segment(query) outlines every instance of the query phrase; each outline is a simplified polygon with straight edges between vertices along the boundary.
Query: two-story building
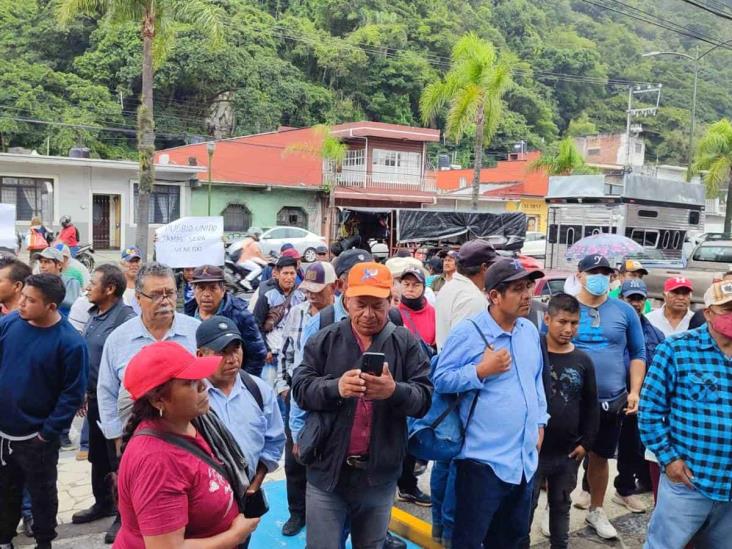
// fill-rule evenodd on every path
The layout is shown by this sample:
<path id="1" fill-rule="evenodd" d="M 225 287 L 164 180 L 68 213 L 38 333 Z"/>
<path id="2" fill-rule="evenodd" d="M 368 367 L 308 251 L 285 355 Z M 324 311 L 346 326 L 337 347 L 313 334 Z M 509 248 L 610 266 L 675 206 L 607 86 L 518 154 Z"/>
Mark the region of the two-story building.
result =
<path id="1" fill-rule="evenodd" d="M 168 166 L 192 165 L 205 168 L 201 186 L 192 192 L 191 215 L 223 215 L 226 233 L 241 233 L 251 226 L 267 228 L 277 225 L 298 226 L 323 235 L 331 235 L 330 202 L 332 188 L 335 207 L 391 208 L 396 207 L 418 208 L 436 202 L 436 179 L 427 172 L 426 151 L 427 143 L 439 141 L 439 130 L 363 121 L 331 126 L 330 133 L 348 146 L 345 160 L 338 165 L 323 159 L 318 153 L 323 135 L 311 128 L 280 128 L 276 131 L 178 147 L 159 151 L 156 158 L 160 164 Z M 210 160 L 211 181 L 210 189 L 206 178 Z"/>

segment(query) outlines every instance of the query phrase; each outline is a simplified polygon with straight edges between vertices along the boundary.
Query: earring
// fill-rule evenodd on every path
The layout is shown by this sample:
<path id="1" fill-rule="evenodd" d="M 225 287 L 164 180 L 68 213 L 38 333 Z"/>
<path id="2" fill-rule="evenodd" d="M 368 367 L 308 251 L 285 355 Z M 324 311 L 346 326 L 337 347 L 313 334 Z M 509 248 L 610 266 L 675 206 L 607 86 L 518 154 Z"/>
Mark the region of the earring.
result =
<path id="1" fill-rule="evenodd" d="M 162 407 L 160 408 L 159 409 L 159 414 L 162 419 L 164 412 Z"/>

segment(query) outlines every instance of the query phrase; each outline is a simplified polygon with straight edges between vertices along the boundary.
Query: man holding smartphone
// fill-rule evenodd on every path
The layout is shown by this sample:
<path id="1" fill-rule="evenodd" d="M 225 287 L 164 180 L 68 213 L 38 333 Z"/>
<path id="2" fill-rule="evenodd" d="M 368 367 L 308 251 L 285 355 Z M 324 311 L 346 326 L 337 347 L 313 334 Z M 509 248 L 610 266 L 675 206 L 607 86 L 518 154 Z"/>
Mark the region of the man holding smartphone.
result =
<path id="1" fill-rule="evenodd" d="M 397 481 L 402 471 L 402 457 L 406 449 L 406 418 L 423 416 L 430 407 L 432 386 L 429 380 L 429 364 L 414 336 L 406 328 L 393 326 L 388 320 L 392 279 L 389 269 L 377 263 L 368 262 L 355 265 L 348 274 L 348 285 L 343 302 L 349 317 L 330 325 L 313 336 L 306 345 L 303 362 L 294 372 L 292 394 L 301 408 L 309 412 L 307 422 L 326 420 L 332 427 L 316 448 L 318 458 L 307 465 L 308 482 L 306 512 L 307 546 L 322 549 L 338 549 L 345 524 L 350 522 L 353 545 L 362 549 L 381 548 L 384 544 Z"/>

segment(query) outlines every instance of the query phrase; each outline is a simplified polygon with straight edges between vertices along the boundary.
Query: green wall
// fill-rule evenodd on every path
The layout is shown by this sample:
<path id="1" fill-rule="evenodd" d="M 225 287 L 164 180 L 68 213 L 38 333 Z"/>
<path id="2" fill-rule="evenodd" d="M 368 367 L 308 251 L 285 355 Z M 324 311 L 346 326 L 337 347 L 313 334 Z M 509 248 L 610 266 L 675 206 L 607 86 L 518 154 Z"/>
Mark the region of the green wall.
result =
<path id="1" fill-rule="evenodd" d="M 320 235 L 321 230 L 321 211 L 319 193 L 311 191 L 301 191 L 272 187 L 271 192 L 258 188 L 251 188 L 236 186 L 213 184 L 211 198 L 211 215 L 221 215 L 224 209 L 230 204 L 243 204 L 250 210 L 252 217 L 252 225 L 264 228 L 274 227 L 277 223 L 277 214 L 282 207 L 302 207 L 308 215 L 308 229 Z M 206 183 L 202 181 L 202 186 L 192 191 L 191 216 L 208 216 L 208 188 Z"/>

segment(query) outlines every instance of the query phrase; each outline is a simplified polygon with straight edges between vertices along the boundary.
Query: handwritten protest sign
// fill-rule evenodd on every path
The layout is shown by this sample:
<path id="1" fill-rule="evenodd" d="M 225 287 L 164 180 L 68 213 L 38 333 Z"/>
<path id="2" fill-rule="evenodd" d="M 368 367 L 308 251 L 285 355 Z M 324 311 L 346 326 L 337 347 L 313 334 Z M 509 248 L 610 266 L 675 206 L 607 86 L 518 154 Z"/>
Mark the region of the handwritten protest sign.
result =
<path id="1" fill-rule="evenodd" d="M 157 229 L 155 247 L 157 261 L 174 268 L 195 267 L 206 265 L 224 266 L 223 217 L 218 217 L 185 217 Z"/>

